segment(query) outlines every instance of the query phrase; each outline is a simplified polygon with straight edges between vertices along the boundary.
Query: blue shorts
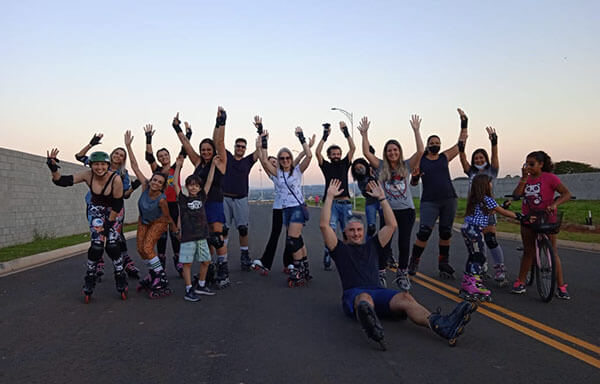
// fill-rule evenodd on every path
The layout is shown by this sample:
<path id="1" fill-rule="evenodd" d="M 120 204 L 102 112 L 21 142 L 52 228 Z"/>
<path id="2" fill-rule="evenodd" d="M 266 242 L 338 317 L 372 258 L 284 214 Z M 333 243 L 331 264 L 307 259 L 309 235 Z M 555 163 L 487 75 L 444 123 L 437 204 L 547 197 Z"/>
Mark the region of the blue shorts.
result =
<path id="1" fill-rule="evenodd" d="M 330 221 L 330 225 L 334 231 L 337 229 L 337 225 L 339 222 L 342 233 L 345 229 L 346 223 L 352 214 L 352 204 L 350 200 L 333 200 Z"/>
<path id="2" fill-rule="evenodd" d="M 224 207 L 223 202 L 205 202 L 205 211 L 207 219 L 207 223 L 210 224 L 218 222 L 221 223 L 225 223 L 226 221 L 224 213 Z"/>
<path id="3" fill-rule="evenodd" d="M 390 302 L 394 296 L 400 292 L 398 291 L 380 287 L 357 287 L 349 289 L 343 291 L 342 302 L 343 310 L 345 314 L 354 319 L 356 317 L 354 307 L 354 302 L 357 296 L 362 293 L 366 293 L 370 295 L 375 305 L 376 314 L 380 317 L 389 317 L 393 314 L 390 309 Z"/>
<path id="4" fill-rule="evenodd" d="M 283 222 L 286 227 L 288 227 L 290 223 L 298 223 L 305 224 L 305 218 L 302 206 L 296 206 L 294 207 L 288 207 L 283 209 Z"/>

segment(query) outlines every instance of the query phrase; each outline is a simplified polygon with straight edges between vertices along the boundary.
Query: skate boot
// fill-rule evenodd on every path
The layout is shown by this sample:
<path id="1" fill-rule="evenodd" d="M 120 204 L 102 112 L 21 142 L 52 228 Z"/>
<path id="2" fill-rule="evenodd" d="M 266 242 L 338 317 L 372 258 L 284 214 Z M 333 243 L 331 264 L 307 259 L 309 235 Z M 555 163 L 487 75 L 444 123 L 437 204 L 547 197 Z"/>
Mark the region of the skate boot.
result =
<path id="1" fill-rule="evenodd" d="M 290 288 L 294 287 L 305 286 L 306 284 L 305 272 L 303 267 L 301 263 L 298 265 L 292 265 L 288 268 L 289 270 L 288 285 Z"/>
<path id="2" fill-rule="evenodd" d="M 241 250 L 240 260 L 241 266 L 241 270 L 244 271 L 250 271 L 252 265 L 252 261 L 249 255 L 249 251 L 247 250 Z"/>
<path id="3" fill-rule="evenodd" d="M 261 275 L 266 276 L 269 274 L 269 269 L 265 267 L 260 259 L 257 259 L 252 261 L 251 268 L 252 269 L 259 272 Z"/>
<path id="4" fill-rule="evenodd" d="M 440 261 L 438 265 L 439 273 L 441 278 L 451 279 L 455 279 L 454 275 L 455 271 L 453 267 L 449 264 L 447 260 L 445 261 Z"/>
<path id="5" fill-rule="evenodd" d="M 216 267 L 215 282 L 217 289 L 224 289 L 230 285 L 228 265 L 228 261 L 218 261 Z"/>
<path id="6" fill-rule="evenodd" d="M 119 292 L 122 300 L 126 300 L 127 299 L 128 289 L 128 285 L 126 272 L 123 269 L 119 272 L 115 271 L 115 282 L 117 291 Z"/>
<path id="7" fill-rule="evenodd" d="M 150 273 L 150 271 L 143 279 L 139 280 L 136 290 L 139 292 L 142 290 L 146 290 L 149 291 L 152 284 L 152 277 Z"/>
<path id="8" fill-rule="evenodd" d="M 386 271 L 384 268 L 383 270 L 379 270 L 379 282 L 381 287 L 383 288 L 387 288 L 387 278 Z"/>
<path id="9" fill-rule="evenodd" d="M 406 269 L 398 269 L 397 272 L 396 277 L 394 280 L 400 290 L 401 291 L 406 292 L 410 291 L 411 287 L 411 283 L 408 274 L 408 270 Z"/>
<path id="10" fill-rule="evenodd" d="M 206 285 L 212 285 L 216 284 L 215 278 L 216 268 L 214 262 L 211 262 L 208 267 L 206 277 Z"/>
<path id="11" fill-rule="evenodd" d="M 170 295 L 172 292 L 168 286 L 168 282 L 166 274 L 164 270 L 157 272 L 151 269 L 150 274 L 152 279 L 152 283 L 149 289 L 150 289 L 149 298 L 154 299 Z"/>
<path id="12" fill-rule="evenodd" d="M 369 338 L 373 340 L 378 343 L 381 349 L 385 351 L 386 347 L 384 341 L 384 333 L 382 325 L 377 316 L 374 309 L 368 302 L 364 301 L 360 301 L 357 306 L 356 311 L 357 320 L 359 321 L 363 330 Z"/>
<path id="13" fill-rule="evenodd" d="M 494 278 L 497 284 L 501 287 L 508 285 L 508 280 L 506 276 L 506 271 L 504 265 L 505 264 L 496 264 L 494 267 L 495 271 L 495 275 Z"/>
<path id="14" fill-rule="evenodd" d="M 420 261 L 420 257 L 413 257 L 411 256 L 408 268 L 408 274 L 411 276 L 415 276 L 418 270 L 418 268 Z"/>
<path id="15" fill-rule="evenodd" d="M 103 258 L 102 259 L 101 257 L 96 266 L 96 273 L 97 281 L 98 283 L 102 281 L 102 278 L 104 274 L 104 268 L 105 266 Z"/>
<path id="16" fill-rule="evenodd" d="M 159 254 L 158 257 L 160 262 L 163 269 L 164 270 L 166 270 L 166 256 L 163 254 Z"/>
<path id="17" fill-rule="evenodd" d="M 325 252 L 323 262 L 325 272 L 326 271 L 331 271 L 333 270 L 332 265 L 332 261 L 331 257 L 328 252 Z"/>
<path id="18" fill-rule="evenodd" d="M 459 297 L 469 301 L 474 301 L 491 302 L 491 291 L 488 289 L 479 281 L 480 277 L 479 275 L 464 273 L 460 291 L 459 292 Z"/>
<path id="19" fill-rule="evenodd" d="M 139 270 L 135 265 L 133 261 L 127 254 L 123 259 L 125 264 L 124 269 L 128 277 L 134 279 L 139 279 Z"/>
<path id="20" fill-rule="evenodd" d="M 179 258 L 178 255 L 174 255 L 173 258 L 174 266 L 181 279 L 183 276 L 183 264 L 179 262 Z"/>
<path id="21" fill-rule="evenodd" d="M 440 336 L 448 340 L 448 344 L 451 346 L 455 346 L 458 338 L 464 331 L 464 327 L 470 320 L 471 315 L 470 314 L 477 310 L 477 304 L 474 302 L 463 301 L 457 305 L 453 311 L 448 315 L 441 315 L 439 307 L 436 313 L 431 314 L 428 319 L 430 328 Z"/>
<path id="22" fill-rule="evenodd" d="M 96 284 L 97 278 L 97 273 L 94 271 L 88 271 L 85 276 L 84 279 L 84 288 L 83 286 L 84 301 L 87 305 L 89 303 Z"/>
<path id="23" fill-rule="evenodd" d="M 489 268 L 487 262 L 487 261 L 483 263 L 481 271 L 481 276 L 483 279 L 487 279 L 491 277 L 490 276 L 488 273 Z"/>
<path id="24" fill-rule="evenodd" d="M 306 257 L 305 256 L 302 260 L 302 264 L 303 274 L 304 277 L 307 282 L 313 279 L 313 277 L 310 273 L 309 267 L 309 263 Z"/>

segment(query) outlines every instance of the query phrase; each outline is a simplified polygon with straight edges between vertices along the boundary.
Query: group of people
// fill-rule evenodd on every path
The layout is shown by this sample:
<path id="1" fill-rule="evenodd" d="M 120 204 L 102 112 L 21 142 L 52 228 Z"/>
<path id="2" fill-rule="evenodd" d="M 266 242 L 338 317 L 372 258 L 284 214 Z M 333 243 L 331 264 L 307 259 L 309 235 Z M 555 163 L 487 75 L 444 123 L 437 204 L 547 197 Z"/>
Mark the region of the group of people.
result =
<path id="1" fill-rule="evenodd" d="M 85 182 L 90 190 L 86 199 L 91 238 L 84 284 L 85 302 L 89 301 L 102 272 L 104 250 L 113 262 L 116 288 L 123 299 L 127 299 L 128 277 L 137 279 L 139 270 L 128 255 L 122 231 L 125 199 L 138 187 L 143 187 L 138 206 L 137 251 L 148 267 L 148 275 L 139 281 L 138 290 L 147 289 L 151 298 L 171 294 L 165 270 L 167 237 L 171 238 L 174 266 L 185 282 L 185 300 L 198 301 L 201 295 L 213 295 L 209 280 L 219 289 L 229 286 L 228 230 L 238 229 L 241 270 L 256 269 L 267 275 L 271 269 L 282 225 L 286 231 L 283 263 L 290 287 L 303 285 L 312 278 L 302 231 L 309 217 L 301 186 L 302 176 L 310 164 L 316 136 L 307 139 L 299 126 L 294 133 L 303 149 L 295 159 L 289 148 L 280 148 L 275 157 L 268 154 L 269 133 L 264 129 L 261 116 L 255 116 L 254 125 L 258 134 L 253 152 L 246 156 L 248 141 L 237 137 L 233 153 L 226 150 L 224 141 L 227 113 L 219 106 L 212 137 L 201 139 L 198 153 L 190 143 L 192 132 L 190 123 L 184 122 L 185 133 L 177 113 L 171 124 L 182 146 L 174 163 L 166 147 L 153 152 L 152 141 L 154 131 L 151 125 L 145 126 L 146 148 L 145 158 L 153 171 L 149 179 L 142 173 L 132 149 L 133 136 L 129 130 L 125 134 L 125 148 L 116 148 L 110 155 L 104 152 L 85 154 L 103 138 L 99 133 L 75 156 L 91 169 L 71 175 L 60 175 L 57 148 L 47 152 L 47 162 L 54 184 L 64 187 Z M 425 325 L 454 343 L 477 306 L 468 302 L 461 303 L 447 316 L 427 311 L 410 294 L 410 276 L 416 274 L 422 254 L 437 221 L 439 236 L 439 271 L 442 276 L 452 277 L 455 272 L 449 261 L 450 240 L 457 207 L 457 196 L 450 178 L 449 163 L 458 156 L 465 172 L 469 176 L 470 190 L 465 221 L 461 230 L 469 253 L 460 290 L 465 299 L 484 299 L 490 295 L 481 278 L 486 266 L 486 247 L 494 261 L 495 279 L 502 284 L 507 283 L 503 255 L 495 236 L 495 213 L 521 220 L 525 251 L 518 280 L 514 283 L 513 293 L 525 292 L 523 281 L 533 258 L 535 234 L 528 226 L 533 213 L 545 210 L 554 215 L 557 206 L 571 198 L 568 190 L 551 171 L 552 163 L 548 155 L 541 151 L 530 153 L 515 195 L 524 195 L 523 212 L 513 213 L 494 202 L 491 185 L 499 170 L 497 135 L 492 127 L 487 128 L 492 147 L 491 162 L 485 149 L 476 149 L 468 162 L 465 151 L 469 118 L 459 108 L 460 132 L 456 144 L 441 152 L 441 137 L 431 134 L 424 143 L 420 134 L 421 118 L 415 114 L 410 119 L 417 150 L 406 159 L 400 142 L 393 139 L 386 141 L 380 159 L 368 139 L 370 123 L 366 117 L 361 119 L 358 129 L 362 137 L 363 158 L 353 159 L 356 148 L 345 122 L 338 123 L 348 145 L 348 153 L 342 158 L 342 148 L 334 144 L 326 149 L 327 160 L 320 154 L 331 133 L 331 124 L 323 124 L 323 135 L 314 151 L 326 185 L 320 223 L 324 241 L 323 267 L 329 272 L 335 262 L 343 287 L 343 306 L 345 313 L 358 319 L 367 335 L 379 343 L 383 343 L 383 329 L 378 317 L 401 314 L 421 325 Z M 261 257 L 252 261 L 248 247 L 249 208 L 248 203 L 248 179 L 251 168 L 258 159 L 273 183 L 275 190 L 271 234 Z M 348 185 L 348 170 L 366 199 L 366 232 L 361 217 L 353 214 Z M 420 206 L 419 228 L 411 252 L 410 241 L 416 215 L 410 185 L 423 184 Z M 187 195 L 181 190 L 180 173 L 186 157 L 194 166 L 194 173 L 183 181 Z M 396 270 L 397 290 L 388 289 L 385 272 L 390 266 Z M 558 263 L 558 297 L 569 298 Z M 132 183 L 125 168 L 127 156 L 137 179 Z M 199 274 L 192 279 L 191 267 L 194 260 L 201 263 Z M 397 233 L 398 257 L 393 256 L 391 238 Z M 344 238 L 341 242 L 335 233 L 339 227 Z M 561 197 L 553 200 L 556 191 Z"/>

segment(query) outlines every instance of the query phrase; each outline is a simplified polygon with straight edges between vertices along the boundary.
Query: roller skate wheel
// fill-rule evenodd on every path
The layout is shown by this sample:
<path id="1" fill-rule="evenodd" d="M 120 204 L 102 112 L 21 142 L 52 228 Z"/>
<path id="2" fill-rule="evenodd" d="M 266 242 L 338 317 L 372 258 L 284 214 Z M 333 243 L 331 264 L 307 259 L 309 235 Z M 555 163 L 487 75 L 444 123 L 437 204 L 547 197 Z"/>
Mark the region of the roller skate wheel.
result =
<path id="1" fill-rule="evenodd" d="M 457 342 L 457 338 L 452 338 L 448 340 L 448 343 L 450 347 L 455 347 Z"/>
<path id="2" fill-rule="evenodd" d="M 156 292 L 152 291 L 149 294 L 149 298 L 151 299 L 155 299 L 160 298 L 160 294 Z"/>
<path id="3" fill-rule="evenodd" d="M 124 291 L 120 293 L 121 298 L 123 301 L 127 300 L 127 291 Z"/>
<path id="4" fill-rule="evenodd" d="M 172 290 L 169 288 L 165 288 L 163 292 L 164 295 L 167 296 L 171 294 L 172 294 Z"/>
<path id="5" fill-rule="evenodd" d="M 464 326 L 462 326 L 457 330 L 456 335 L 458 336 L 462 335 L 464 332 Z"/>
<path id="6" fill-rule="evenodd" d="M 293 287 L 293 283 L 290 279 L 290 281 L 288 281 L 288 287 L 291 288 Z"/>
<path id="7" fill-rule="evenodd" d="M 470 320 L 470 314 L 468 313 L 464 315 L 463 320 L 463 324 L 465 324 L 469 322 Z"/>

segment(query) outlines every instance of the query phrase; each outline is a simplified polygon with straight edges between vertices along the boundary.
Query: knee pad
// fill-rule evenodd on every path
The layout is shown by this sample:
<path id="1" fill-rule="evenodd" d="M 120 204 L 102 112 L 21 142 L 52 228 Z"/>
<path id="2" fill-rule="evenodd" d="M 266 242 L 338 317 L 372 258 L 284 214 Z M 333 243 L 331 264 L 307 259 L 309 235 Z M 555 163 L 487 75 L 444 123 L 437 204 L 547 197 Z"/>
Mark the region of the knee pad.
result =
<path id="1" fill-rule="evenodd" d="M 432 228 L 424 225 L 420 225 L 419 230 L 416 236 L 418 240 L 425 242 L 428 240 L 432 233 Z"/>
<path id="2" fill-rule="evenodd" d="M 238 231 L 240 236 L 247 236 L 248 234 L 248 227 L 244 225 L 240 225 L 242 226 L 238 226 Z"/>
<path id="3" fill-rule="evenodd" d="M 498 244 L 495 233 L 485 233 L 484 236 L 485 243 L 490 250 L 493 249 L 497 248 L 499 244 Z"/>
<path id="4" fill-rule="evenodd" d="M 105 249 L 107 254 L 112 260 L 116 260 L 120 257 L 121 253 L 121 248 L 119 242 L 115 241 L 110 241 L 106 243 Z"/>
<path id="5" fill-rule="evenodd" d="M 448 240 L 451 238 L 452 234 L 452 228 L 450 227 L 440 226 L 439 231 L 439 236 L 441 240 Z"/>
<path id="6" fill-rule="evenodd" d="M 219 249 L 223 247 L 225 243 L 222 237 L 222 232 L 211 232 L 209 236 L 208 243 L 217 249 Z"/>
<path id="7" fill-rule="evenodd" d="M 101 259 L 104 252 L 104 248 L 102 243 L 98 241 L 93 241 L 91 244 L 90 248 L 88 250 L 88 259 L 95 262 L 99 261 Z"/>
<path id="8" fill-rule="evenodd" d="M 376 232 L 376 225 L 372 224 L 367 226 L 367 235 L 369 238 L 373 236 Z"/>
<path id="9" fill-rule="evenodd" d="M 223 232 L 221 232 L 224 237 L 227 237 L 228 236 L 229 228 L 227 226 L 223 226 L 222 231 Z"/>
<path id="10" fill-rule="evenodd" d="M 294 253 L 300 250 L 304 245 L 303 239 L 302 236 L 296 237 L 287 236 L 286 241 L 287 245 L 292 253 Z"/>

